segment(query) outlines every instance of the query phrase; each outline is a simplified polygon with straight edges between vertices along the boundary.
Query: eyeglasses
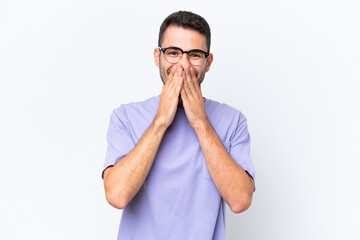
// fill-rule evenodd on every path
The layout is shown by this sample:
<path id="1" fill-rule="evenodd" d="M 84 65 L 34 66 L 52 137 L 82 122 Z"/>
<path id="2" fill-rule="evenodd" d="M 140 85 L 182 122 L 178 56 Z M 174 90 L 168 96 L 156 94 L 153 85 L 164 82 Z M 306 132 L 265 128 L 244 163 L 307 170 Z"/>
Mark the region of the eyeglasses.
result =
<path id="1" fill-rule="evenodd" d="M 170 47 L 164 48 L 158 47 L 158 49 L 164 53 L 164 56 L 166 60 L 170 63 L 175 63 L 179 62 L 182 58 L 184 53 L 188 54 L 188 59 L 191 65 L 202 65 L 207 57 L 209 56 L 209 53 L 199 49 L 193 49 L 189 51 L 183 51 L 182 49 L 175 47 Z"/>

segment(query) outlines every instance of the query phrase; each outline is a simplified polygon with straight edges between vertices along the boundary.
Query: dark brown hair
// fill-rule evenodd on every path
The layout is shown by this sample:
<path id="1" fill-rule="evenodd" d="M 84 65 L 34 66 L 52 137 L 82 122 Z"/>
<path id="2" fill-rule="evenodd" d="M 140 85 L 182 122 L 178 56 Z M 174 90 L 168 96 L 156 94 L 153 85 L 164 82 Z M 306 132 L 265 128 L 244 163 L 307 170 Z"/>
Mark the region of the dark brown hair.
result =
<path id="1" fill-rule="evenodd" d="M 204 18 L 198 15 L 191 12 L 185 11 L 177 11 L 179 12 L 175 12 L 170 15 L 165 19 L 160 27 L 158 43 L 158 45 L 160 48 L 163 41 L 163 37 L 164 33 L 169 26 L 178 26 L 187 29 L 195 30 L 206 37 L 207 50 L 208 54 L 210 51 L 211 35 L 210 28 L 208 24 Z"/>

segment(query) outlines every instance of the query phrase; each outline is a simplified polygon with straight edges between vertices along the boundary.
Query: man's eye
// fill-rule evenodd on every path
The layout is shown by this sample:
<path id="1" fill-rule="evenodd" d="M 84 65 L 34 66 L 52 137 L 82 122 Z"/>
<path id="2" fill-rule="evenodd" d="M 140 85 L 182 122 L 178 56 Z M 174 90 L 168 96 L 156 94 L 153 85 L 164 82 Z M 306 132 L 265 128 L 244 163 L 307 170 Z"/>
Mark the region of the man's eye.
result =
<path id="1" fill-rule="evenodd" d="M 176 51 L 170 51 L 166 54 L 173 56 L 176 56 L 180 54 Z"/>
<path id="2" fill-rule="evenodd" d="M 191 52 L 190 55 L 191 58 L 202 58 L 202 56 L 203 54 L 196 52 Z"/>

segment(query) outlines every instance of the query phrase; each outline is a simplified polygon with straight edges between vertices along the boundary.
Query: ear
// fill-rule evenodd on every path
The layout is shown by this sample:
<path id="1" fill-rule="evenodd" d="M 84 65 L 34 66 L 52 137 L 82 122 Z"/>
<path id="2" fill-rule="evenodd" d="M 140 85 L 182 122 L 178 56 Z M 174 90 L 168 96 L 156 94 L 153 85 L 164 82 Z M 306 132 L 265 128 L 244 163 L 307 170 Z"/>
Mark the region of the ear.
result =
<path id="1" fill-rule="evenodd" d="M 206 68 L 206 72 L 208 72 L 213 61 L 213 55 L 214 54 L 210 53 L 207 58 Z"/>
<path id="2" fill-rule="evenodd" d="M 159 62 L 160 50 L 157 48 L 155 48 L 154 51 L 154 53 L 153 53 L 156 66 L 159 67 Z"/>

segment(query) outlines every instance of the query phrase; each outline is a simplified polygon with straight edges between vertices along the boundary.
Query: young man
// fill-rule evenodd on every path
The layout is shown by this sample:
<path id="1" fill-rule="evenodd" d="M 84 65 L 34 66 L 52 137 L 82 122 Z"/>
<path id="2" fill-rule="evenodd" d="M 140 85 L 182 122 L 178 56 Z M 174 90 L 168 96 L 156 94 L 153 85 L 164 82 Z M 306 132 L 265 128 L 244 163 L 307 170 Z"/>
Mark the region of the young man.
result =
<path id="1" fill-rule="evenodd" d="M 190 12 L 179 11 L 170 15 L 165 19 L 160 28 L 158 48 L 154 49 L 154 60 L 160 71 L 160 76 L 164 84 L 161 94 L 141 102 L 125 104 L 114 110 L 111 116 L 107 135 L 108 147 L 103 173 L 104 184 L 107 201 L 116 208 L 123 209 L 122 218 L 119 229 L 118 239 L 225 239 L 225 201 L 234 213 L 240 213 L 250 206 L 254 189 L 254 168 L 250 158 L 250 140 L 245 117 L 241 112 L 227 105 L 202 97 L 201 84 L 213 61 L 213 56 L 210 52 L 210 29 L 204 18 Z"/>

